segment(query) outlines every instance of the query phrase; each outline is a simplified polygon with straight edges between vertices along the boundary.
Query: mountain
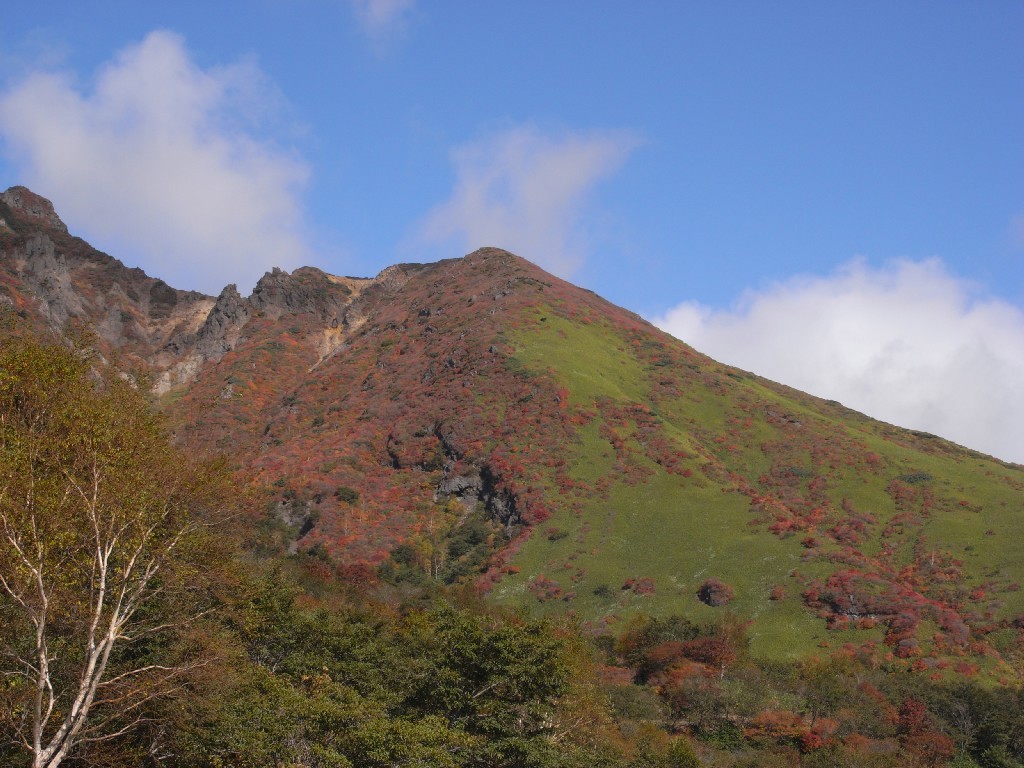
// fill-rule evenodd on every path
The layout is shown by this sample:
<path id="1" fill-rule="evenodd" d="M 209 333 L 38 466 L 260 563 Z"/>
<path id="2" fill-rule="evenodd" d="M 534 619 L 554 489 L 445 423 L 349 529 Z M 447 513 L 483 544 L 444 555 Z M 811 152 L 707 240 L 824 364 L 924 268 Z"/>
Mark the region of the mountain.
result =
<path id="1" fill-rule="evenodd" d="M 768 659 L 842 653 L 935 676 L 979 673 L 1008 680 L 1020 678 L 1024 617 L 1024 562 L 1017 545 L 1024 533 L 1024 469 L 957 446 L 930 434 L 903 430 L 710 359 L 630 313 L 501 249 L 487 248 L 434 264 L 399 264 L 367 279 L 332 276 L 312 267 L 264 275 L 249 298 L 228 285 L 217 298 L 175 289 L 71 237 L 47 200 L 17 186 L 0 196 L 0 300 L 35 326 L 63 334 L 88 326 L 102 355 L 148 378 L 179 442 L 197 451 L 228 453 L 260 497 L 284 544 L 351 579 L 376 573 L 396 582 L 474 581 L 497 603 L 525 606 L 534 613 L 573 612 L 594 632 L 603 632 L 639 612 L 717 622 L 729 615 L 747 623 L 753 652 Z"/>

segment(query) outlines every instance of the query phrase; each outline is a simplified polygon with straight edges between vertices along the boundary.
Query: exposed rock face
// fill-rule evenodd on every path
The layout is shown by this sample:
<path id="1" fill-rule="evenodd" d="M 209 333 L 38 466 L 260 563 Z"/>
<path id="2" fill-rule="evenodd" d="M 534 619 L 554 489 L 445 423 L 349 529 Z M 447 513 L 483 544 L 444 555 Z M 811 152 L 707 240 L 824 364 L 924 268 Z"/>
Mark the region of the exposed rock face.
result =
<path id="1" fill-rule="evenodd" d="M 66 258 L 57 252 L 53 240 L 45 233 L 36 233 L 28 238 L 15 258 L 24 281 L 38 298 L 41 312 L 55 327 L 63 327 L 69 318 L 81 316 L 86 312 L 82 296 L 75 290 L 70 270 Z"/>
<path id="2" fill-rule="evenodd" d="M 492 518 L 509 528 L 522 522 L 517 503 L 517 497 L 506 489 L 499 485 L 499 480 L 486 465 L 481 470 L 481 479 L 483 484 L 481 498 Z"/>
<path id="3" fill-rule="evenodd" d="M 264 275 L 257 284 L 250 299 L 253 308 L 275 318 L 285 314 L 312 314 L 325 321 L 337 319 L 348 302 L 353 292 L 346 286 L 333 283 L 327 274 L 315 268 L 303 267 L 290 274 L 278 268 Z"/>
<path id="4" fill-rule="evenodd" d="M 137 269 L 129 269 L 119 261 L 96 250 L 78 238 L 72 237 L 49 201 L 22 187 L 13 187 L 0 195 L 0 216 L 6 224 L 0 231 L 0 288 L 11 301 L 41 325 L 59 334 L 66 332 L 71 321 L 95 331 L 103 354 L 113 351 L 137 364 L 159 370 L 174 361 L 168 360 L 187 345 L 214 303 L 211 298 L 195 292 L 179 291 Z"/>
<path id="5" fill-rule="evenodd" d="M 489 466 L 476 466 L 460 467 L 461 453 L 453 446 L 450 436 L 446 436 L 441 429 L 435 428 L 435 434 L 447 459 L 442 476 L 435 493 L 435 497 L 443 496 L 456 497 L 464 501 L 480 502 L 493 520 L 501 523 L 508 529 L 523 522 L 518 508 L 516 496 L 504 488 Z"/>
<path id="6" fill-rule="evenodd" d="M 462 474 L 449 475 L 445 474 L 437 489 L 437 496 L 453 496 L 465 500 L 480 501 L 492 519 L 509 528 L 523 522 L 517 506 L 517 498 L 502 487 L 490 468 L 485 466 L 481 468 L 474 467 Z"/>
<path id="7" fill-rule="evenodd" d="M 412 265 L 390 267 L 373 279 L 336 277 L 314 268 L 301 268 L 289 273 L 277 268 L 264 275 L 249 298 L 241 297 L 235 285 L 229 285 L 215 298 L 195 292 L 178 290 L 90 247 L 86 242 L 71 236 L 50 201 L 18 185 L 0 194 L 0 279 L 0 302 L 26 309 L 26 314 L 58 334 L 65 333 L 71 320 L 95 330 L 106 352 L 115 351 L 152 372 L 157 395 L 195 380 L 208 365 L 217 363 L 245 338 L 246 328 L 255 318 L 273 322 L 292 315 L 306 315 L 304 342 L 316 353 L 317 365 L 343 348 L 345 336 L 355 332 L 366 322 L 358 299 L 369 288 L 394 292 L 406 282 Z"/>
<path id="8" fill-rule="evenodd" d="M 252 305 L 241 297 L 235 284 L 230 284 L 223 289 L 196 336 L 195 352 L 208 359 L 217 360 L 234 347 L 243 328 L 252 315 Z"/>
<path id="9" fill-rule="evenodd" d="M 154 319 L 165 319 L 170 317 L 178 302 L 178 292 L 159 279 L 152 284 L 149 293 L 149 300 L 150 316 Z"/>
<path id="10" fill-rule="evenodd" d="M 176 386 L 193 381 L 199 374 L 206 363 L 218 361 L 237 344 L 243 328 L 252 314 L 250 304 L 239 295 L 236 286 L 232 284 L 226 287 L 208 310 L 197 331 L 173 337 L 161 350 L 162 354 L 155 357 L 154 362 L 171 362 L 157 377 L 153 389 L 158 394 L 163 394 Z"/>
<path id="11" fill-rule="evenodd" d="M 51 202 L 21 186 L 13 186 L 0 196 L 0 200 L 11 209 L 18 211 L 27 216 L 38 220 L 47 227 L 66 234 L 68 233 L 67 227 L 57 215 Z"/>

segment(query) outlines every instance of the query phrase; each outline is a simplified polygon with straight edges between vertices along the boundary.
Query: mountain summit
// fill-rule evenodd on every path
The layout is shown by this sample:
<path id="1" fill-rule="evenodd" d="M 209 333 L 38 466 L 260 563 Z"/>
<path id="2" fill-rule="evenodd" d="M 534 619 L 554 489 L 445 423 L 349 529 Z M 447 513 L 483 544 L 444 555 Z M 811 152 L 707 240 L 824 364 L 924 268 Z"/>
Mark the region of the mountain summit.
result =
<path id="1" fill-rule="evenodd" d="M 0 196 L 0 300 L 34 324 L 60 334 L 88 325 L 103 355 L 148 375 L 181 443 L 198 450 L 228 453 L 260 495 L 284 545 L 348 577 L 361 573 L 403 581 L 475 581 L 494 600 L 542 613 L 572 611 L 594 625 L 618 621 L 637 611 L 713 620 L 726 614 L 749 621 L 753 652 L 768 657 L 805 656 L 830 646 L 891 663 L 945 670 L 946 660 L 970 655 L 990 674 L 1015 677 L 1009 649 L 1024 618 L 1024 565 L 1016 545 L 1024 531 L 1024 471 L 926 434 L 903 430 L 713 361 L 635 316 L 496 247 L 435 264 L 396 264 L 373 278 L 336 277 L 314 268 L 267 273 L 248 298 L 229 285 L 216 297 L 177 290 L 72 238 L 45 199 L 17 186 Z"/>

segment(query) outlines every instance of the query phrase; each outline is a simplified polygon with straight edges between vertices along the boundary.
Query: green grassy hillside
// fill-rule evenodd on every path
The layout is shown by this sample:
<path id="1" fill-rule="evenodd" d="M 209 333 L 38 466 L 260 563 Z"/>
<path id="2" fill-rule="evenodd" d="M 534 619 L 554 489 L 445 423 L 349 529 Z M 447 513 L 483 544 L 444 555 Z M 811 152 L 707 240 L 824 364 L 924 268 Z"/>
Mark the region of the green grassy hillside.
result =
<path id="1" fill-rule="evenodd" d="M 536 319 L 513 334 L 514 358 L 523 369 L 565 388 L 581 426 L 564 451 L 570 481 L 553 494 L 552 515 L 532 531 L 510 561 L 513 566 L 492 592 L 496 600 L 549 614 L 571 609 L 587 620 L 606 624 L 639 612 L 660 615 L 679 613 L 703 622 L 726 610 L 751 621 L 753 652 L 768 657 L 798 657 L 850 644 L 860 652 L 941 667 L 940 658 L 970 656 L 997 675 L 1013 675 L 999 653 L 1014 648 L 1015 622 L 1024 610 L 1024 565 L 1017 545 L 1024 526 L 1024 474 L 1020 469 L 952 445 L 932 436 L 895 429 L 849 410 L 714 363 L 652 329 L 629 334 L 607 322 L 574 323 L 556 306 L 536 308 Z M 700 586 L 713 577 L 734 588 L 728 607 L 711 607 L 698 600 Z"/>

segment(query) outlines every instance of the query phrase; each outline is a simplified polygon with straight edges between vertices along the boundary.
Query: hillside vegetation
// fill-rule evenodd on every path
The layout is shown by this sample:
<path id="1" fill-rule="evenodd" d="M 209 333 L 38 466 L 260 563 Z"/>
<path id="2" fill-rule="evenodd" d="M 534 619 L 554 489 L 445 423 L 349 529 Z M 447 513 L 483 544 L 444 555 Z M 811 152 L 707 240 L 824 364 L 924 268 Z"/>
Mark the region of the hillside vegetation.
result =
<path id="1" fill-rule="evenodd" d="M 631 313 L 492 247 L 436 264 L 397 264 L 374 278 L 340 278 L 313 268 L 268 273 L 248 298 L 229 286 L 217 298 L 178 291 L 70 237 L 47 201 L 17 187 L 0 197 L 0 296 L 7 324 L 87 347 L 96 370 L 150 393 L 176 447 L 192 458 L 227 456 L 242 502 L 231 531 L 241 541 L 235 569 L 210 593 L 220 615 L 201 640 L 229 665 L 196 687 L 195 709 L 176 710 L 175 759 L 185 766 L 215 753 L 223 765 L 244 765 L 247 750 L 283 765 L 441 764 L 437 755 L 461 755 L 452 765 L 691 765 L 698 758 L 712 765 L 1018 765 L 1024 758 L 1024 725 L 1015 718 L 1024 667 L 1024 563 L 1015 544 L 1024 537 L 1024 470 L 927 434 L 903 430 L 711 360 Z M 261 745 L 219 690 L 274 711 L 305 712 Z M 339 732 L 421 745 L 401 756 L 336 738 Z M 435 688 L 468 674 L 449 703 L 440 704 L 417 687 L 426 679 Z M 554 664 L 542 685 L 517 664 L 537 652 L 536 667 Z M 499 738 L 488 730 L 506 706 L 522 707 Z M 470 655 L 443 670 L 446 654 L 462 642 Z M 432 658 L 423 675 L 373 671 L 414 666 Z"/>
<path id="2" fill-rule="evenodd" d="M 732 593 L 727 610 L 751 621 L 753 652 L 772 659 L 847 649 L 944 675 L 964 656 L 988 676 L 1015 678 L 1016 621 L 1024 612 L 1024 564 L 1012 544 L 1024 531 L 1024 474 L 1021 469 L 954 446 L 938 438 L 899 429 L 714 362 L 629 314 L 502 251 L 485 251 L 437 265 L 400 267 L 390 291 L 378 285 L 362 296 L 360 323 L 330 356 L 320 360 L 306 340 L 316 331 L 313 314 L 290 314 L 283 335 L 280 321 L 257 317 L 247 326 L 248 342 L 230 352 L 169 407 L 186 441 L 234 453 L 266 494 L 268 510 L 299 527 L 299 548 L 320 550 L 342 568 L 366 566 L 448 582 L 474 580 L 497 601 L 547 615 L 571 611 L 599 632 L 637 611 L 711 621 L 720 610 L 697 597 L 707 579 L 722 581 Z"/>

